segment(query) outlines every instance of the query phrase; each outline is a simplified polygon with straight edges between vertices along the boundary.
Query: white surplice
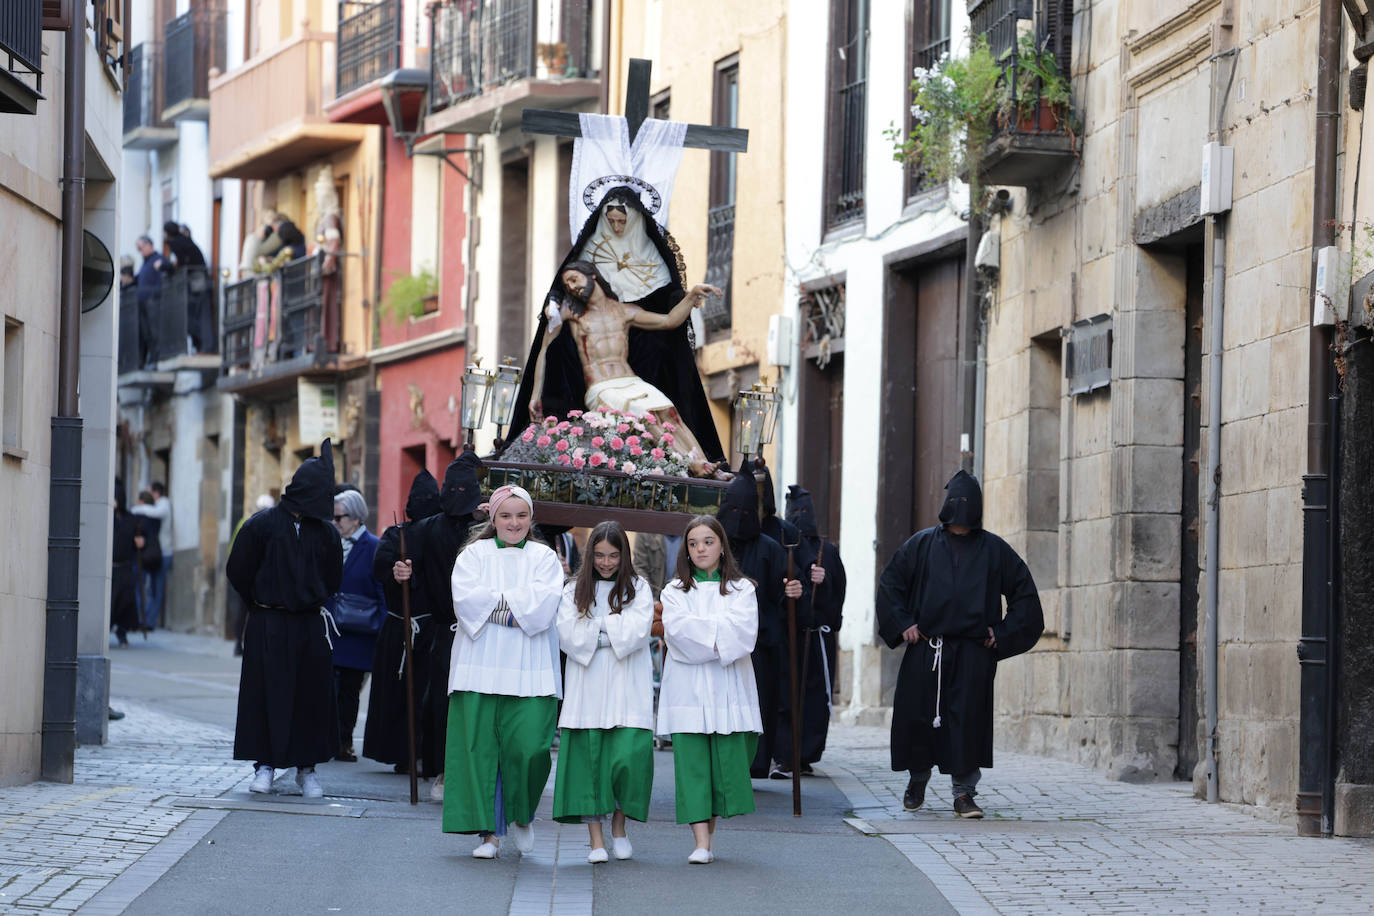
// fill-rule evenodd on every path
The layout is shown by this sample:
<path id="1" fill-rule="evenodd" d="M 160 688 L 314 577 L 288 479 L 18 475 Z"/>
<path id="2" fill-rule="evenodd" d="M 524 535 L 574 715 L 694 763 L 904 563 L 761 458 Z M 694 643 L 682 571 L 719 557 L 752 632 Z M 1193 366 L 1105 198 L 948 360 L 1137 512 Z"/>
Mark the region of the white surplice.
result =
<path id="1" fill-rule="evenodd" d="M 758 630 L 758 607 L 753 583 L 743 579 L 728 583 L 726 595 L 721 595 L 719 582 L 695 582 L 691 591 L 684 591 L 676 578 L 662 589 L 664 637 L 668 650 L 660 687 L 657 733 L 664 736 L 675 733 L 724 734 L 762 731 L 758 694 L 750 655 L 754 648 Z"/>
<path id="2" fill-rule="evenodd" d="M 653 595 L 645 579 L 634 578 L 635 596 L 618 614 L 610 614 L 609 597 L 613 582 L 596 581 L 595 600 L 588 617 L 581 617 L 574 602 L 575 581 L 566 585 L 556 620 L 561 649 L 567 656 L 566 681 L 559 727 L 582 729 L 604 729 L 621 727 L 650 729 L 654 728 L 652 668 L 649 640 L 653 617 Z M 608 645 L 597 647 L 601 633 Z"/>
<path id="3" fill-rule="evenodd" d="M 557 631 L 554 626 L 564 582 L 562 566 L 553 550 L 531 539 L 522 547 L 498 548 L 495 539 L 484 539 L 471 544 L 459 554 L 450 580 L 454 609 L 458 623 L 451 655 L 448 690 L 528 697 L 562 695 Z M 518 625 L 509 627 L 489 622 L 488 617 L 504 597 Z"/>

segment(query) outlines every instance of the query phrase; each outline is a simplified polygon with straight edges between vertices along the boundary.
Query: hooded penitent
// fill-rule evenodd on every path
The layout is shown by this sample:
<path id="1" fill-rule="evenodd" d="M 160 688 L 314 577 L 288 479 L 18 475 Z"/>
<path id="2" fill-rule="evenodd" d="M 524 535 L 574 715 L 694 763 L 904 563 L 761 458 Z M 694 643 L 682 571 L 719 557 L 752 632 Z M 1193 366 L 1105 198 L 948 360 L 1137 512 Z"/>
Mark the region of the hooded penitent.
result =
<path id="1" fill-rule="evenodd" d="M 334 503 L 334 467 L 331 441 L 326 439 L 322 442 L 319 456 L 306 459 L 295 472 L 280 501 L 281 507 L 294 514 L 332 522 Z"/>
<path id="2" fill-rule="evenodd" d="M 407 517 L 413 521 L 441 512 L 439 484 L 428 469 L 422 469 L 413 479 L 405 509 Z"/>
<path id="3" fill-rule="evenodd" d="M 789 485 L 786 497 L 786 519 L 798 528 L 802 535 L 806 537 L 815 537 L 819 534 L 814 503 L 810 492 L 798 485 Z"/>
<path id="4" fill-rule="evenodd" d="M 981 488 L 976 478 L 961 469 L 946 484 L 946 498 L 939 514 L 939 520 L 946 525 L 952 524 L 977 529 L 982 528 L 983 501 Z"/>
<path id="5" fill-rule="evenodd" d="M 474 451 L 465 451 L 447 466 L 440 498 L 442 512 L 449 517 L 455 518 L 469 515 L 474 512 L 482 501 L 479 473 L 484 466 Z"/>
<path id="6" fill-rule="evenodd" d="M 731 541 L 750 541 L 756 539 L 761 532 L 758 515 L 758 489 L 747 460 L 741 464 L 739 473 L 730 481 L 717 513 L 717 517 Z"/>

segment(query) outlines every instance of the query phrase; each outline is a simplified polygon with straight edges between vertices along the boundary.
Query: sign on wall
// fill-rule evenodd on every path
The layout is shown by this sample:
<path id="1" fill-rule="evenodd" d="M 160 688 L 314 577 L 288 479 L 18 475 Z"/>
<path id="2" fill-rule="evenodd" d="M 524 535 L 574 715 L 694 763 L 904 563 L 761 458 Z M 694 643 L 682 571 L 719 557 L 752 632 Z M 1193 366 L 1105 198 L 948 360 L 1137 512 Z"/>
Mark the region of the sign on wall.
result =
<path id="1" fill-rule="evenodd" d="M 1112 322 L 1110 315 L 1102 314 L 1073 323 L 1070 331 L 1065 362 L 1065 370 L 1070 395 L 1085 394 L 1109 385 L 1111 377 Z"/>
<path id="2" fill-rule="evenodd" d="M 337 439 L 339 435 L 339 409 L 338 386 L 335 382 L 318 383 L 298 377 L 298 419 L 299 437 L 302 444 L 314 445 L 327 437 Z"/>

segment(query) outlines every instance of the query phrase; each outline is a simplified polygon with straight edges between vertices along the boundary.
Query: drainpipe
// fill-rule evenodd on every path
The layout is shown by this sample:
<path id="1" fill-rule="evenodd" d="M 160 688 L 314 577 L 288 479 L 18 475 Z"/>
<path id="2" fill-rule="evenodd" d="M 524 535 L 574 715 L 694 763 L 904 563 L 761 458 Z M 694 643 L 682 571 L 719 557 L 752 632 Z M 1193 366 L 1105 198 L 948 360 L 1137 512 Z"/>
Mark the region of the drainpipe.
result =
<path id="1" fill-rule="evenodd" d="M 971 199 L 965 252 L 963 312 L 957 333 L 960 369 L 956 382 L 956 399 L 960 407 L 962 469 L 976 476 L 982 465 L 981 399 L 979 395 L 981 362 L 980 357 L 984 334 L 976 255 L 984 231 L 985 217 L 977 202 Z"/>
<path id="2" fill-rule="evenodd" d="M 1218 745 L 1219 699 L 1219 666 L 1218 602 L 1219 590 L 1219 508 L 1221 473 L 1221 448 L 1224 293 L 1226 258 L 1226 219 L 1214 215 L 1209 217 L 1209 229 L 1212 237 L 1211 334 L 1208 358 L 1209 368 L 1207 447 L 1208 463 L 1207 482 L 1208 492 L 1205 511 L 1206 551 L 1205 586 L 1205 712 L 1207 779 L 1207 802 L 1219 802 Z"/>
<path id="3" fill-rule="evenodd" d="M 1330 643 L 1334 605 L 1334 564 L 1331 461 L 1338 451 L 1332 444 L 1331 402 L 1333 363 L 1331 352 L 1333 329 L 1327 325 L 1309 327 L 1307 467 L 1303 479 L 1303 569 L 1302 632 L 1298 647 L 1300 672 L 1299 766 L 1297 799 L 1298 833 L 1307 837 L 1331 833 L 1331 784 L 1334 752 L 1328 727 L 1332 712 L 1331 665 L 1334 661 Z M 1312 239 L 1313 273 L 1310 286 L 1315 288 L 1315 254 L 1318 249 L 1334 244 L 1335 234 L 1341 52 L 1341 9 L 1339 0 L 1321 0 L 1319 13 Z"/>
<path id="4" fill-rule="evenodd" d="M 51 418 L 51 446 L 44 676 L 40 775 L 46 780 L 71 784 L 74 778 L 80 518 L 82 421 L 79 415 L 78 391 L 85 176 L 85 115 L 86 31 L 85 14 L 79 10 L 64 35 L 64 129 L 57 397 L 57 414 Z"/>

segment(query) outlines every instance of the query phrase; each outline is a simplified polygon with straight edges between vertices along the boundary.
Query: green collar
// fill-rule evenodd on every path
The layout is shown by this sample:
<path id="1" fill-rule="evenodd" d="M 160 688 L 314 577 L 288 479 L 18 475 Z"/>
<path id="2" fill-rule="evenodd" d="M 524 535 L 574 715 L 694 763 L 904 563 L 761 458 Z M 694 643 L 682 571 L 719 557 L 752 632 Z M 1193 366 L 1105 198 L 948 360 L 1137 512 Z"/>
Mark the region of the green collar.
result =
<path id="1" fill-rule="evenodd" d="M 706 572 L 699 569 L 694 569 L 692 573 L 694 580 L 698 582 L 717 582 L 721 581 L 721 576 L 719 568 L 710 572 Z"/>
<path id="2" fill-rule="evenodd" d="M 510 547 L 523 548 L 528 541 L 528 537 L 524 538 L 516 544 L 512 545 L 505 542 L 498 536 L 495 536 L 495 541 L 498 549 Z"/>

